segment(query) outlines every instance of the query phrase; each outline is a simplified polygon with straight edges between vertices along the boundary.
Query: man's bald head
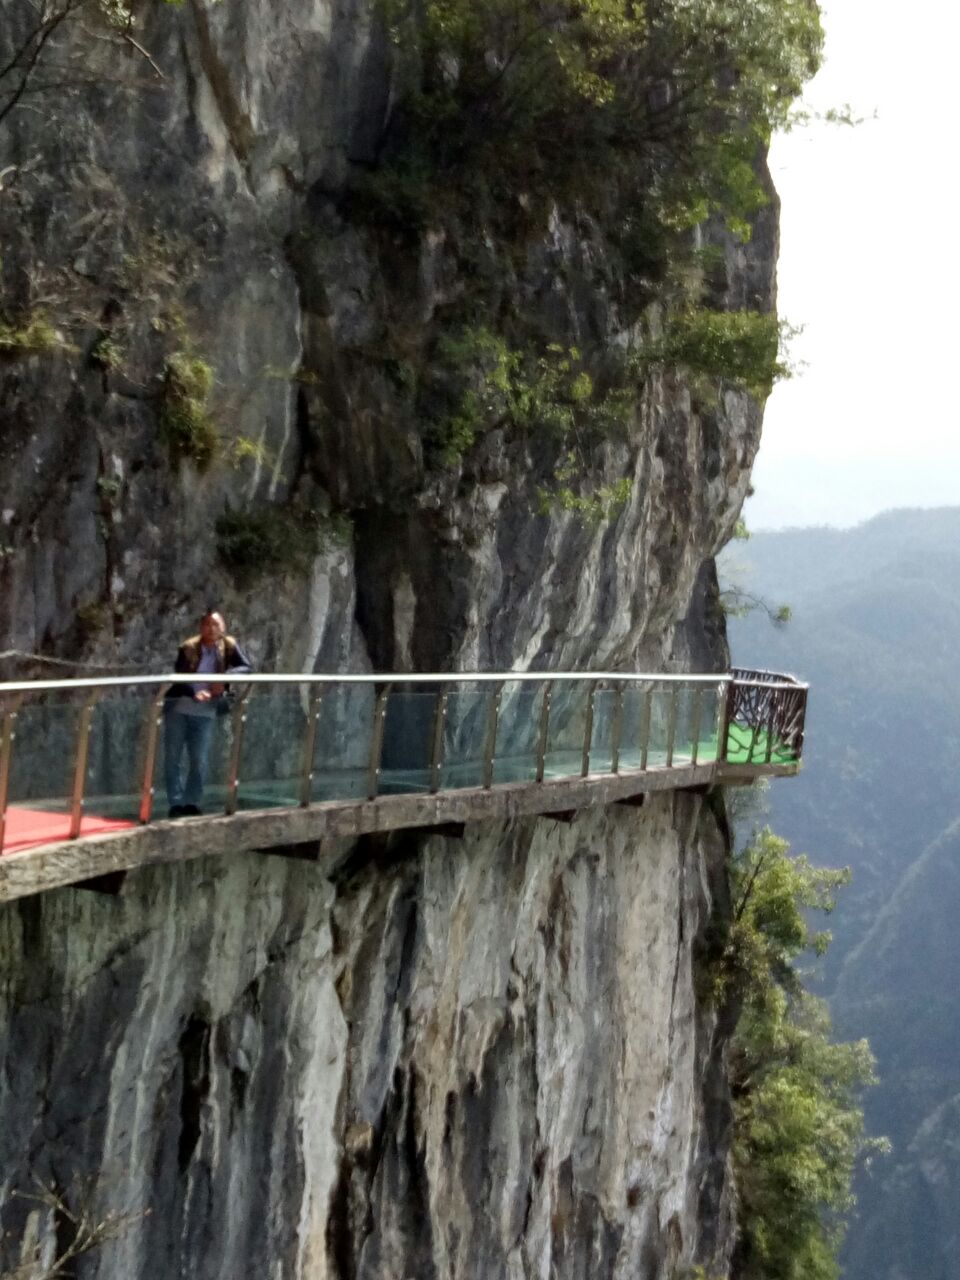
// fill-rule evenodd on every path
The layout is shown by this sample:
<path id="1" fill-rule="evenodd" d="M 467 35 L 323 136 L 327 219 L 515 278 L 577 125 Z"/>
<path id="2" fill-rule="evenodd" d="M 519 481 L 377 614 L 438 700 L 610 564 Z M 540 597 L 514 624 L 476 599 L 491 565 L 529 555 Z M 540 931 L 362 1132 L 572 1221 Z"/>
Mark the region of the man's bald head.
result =
<path id="1" fill-rule="evenodd" d="M 203 615 L 200 624 L 200 633 L 202 644 L 209 646 L 218 643 L 225 633 L 226 629 L 225 619 L 219 611 L 210 610 Z"/>

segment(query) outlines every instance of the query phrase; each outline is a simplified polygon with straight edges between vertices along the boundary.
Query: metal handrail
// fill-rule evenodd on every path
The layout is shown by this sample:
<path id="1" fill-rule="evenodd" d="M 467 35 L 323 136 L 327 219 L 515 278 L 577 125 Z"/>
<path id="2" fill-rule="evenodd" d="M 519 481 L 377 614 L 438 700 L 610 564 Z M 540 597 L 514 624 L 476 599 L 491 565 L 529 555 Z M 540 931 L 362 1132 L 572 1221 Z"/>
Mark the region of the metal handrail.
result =
<path id="1" fill-rule="evenodd" d="M 410 672 L 382 673 L 238 673 L 229 671 L 221 673 L 173 673 L 93 678 L 89 677 L 54 680 L 0 682 L 0 695 L 19 692 L 45 692 L 62 690 L 204 683 L 327 684 L 366 684 L 381 685 L 385 682 L 419 684 L 521 682 L 552 681 L 557 682 L 622 680 L 686 684 L 692 683 L 729 684 L 735 678 L 729 673 L 653 673 L 616 671 L 558 672 L 553 671 L 424 673 Z M 783 677 L 784 683 L 797 684 L 793 677 Z M 754 683 L 749 679 L 739 683 Z"/>

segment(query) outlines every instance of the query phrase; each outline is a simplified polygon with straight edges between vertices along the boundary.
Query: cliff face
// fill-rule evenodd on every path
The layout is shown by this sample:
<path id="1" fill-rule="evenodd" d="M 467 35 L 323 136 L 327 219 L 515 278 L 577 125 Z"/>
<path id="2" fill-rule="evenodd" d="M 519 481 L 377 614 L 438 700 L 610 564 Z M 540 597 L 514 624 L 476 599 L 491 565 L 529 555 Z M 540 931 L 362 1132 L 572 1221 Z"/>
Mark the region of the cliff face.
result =
<path id="1" fill-rule="evenodd" d="M 260 659 L 289 666 L 459 667 L 662 661 L 700 565 L 728 534 L 746 490 L 760 416 L 749 397 L 727 389 L 713 408 L 693 414 L 687 388 L 674 377 L 651 378 L 627 438 L 608 441 L 596 462 L 596 484 L 630 478 L 631 494 L 617 520 L 586 529 L 568 513 L 539 514 L 536 497 L 550 445 L 493 430 L 455 467 L 432 466 L 406 384 L 478 282 L 492 282 L 502 309 L 537 316 L 545 335 L 586 346 L 622 343 L 637 318 L 621 312 L 622 266 L 608 254 L 602 226 L 558 220 L 510 245 L 466 239 L 454 218 L 414 236 L 364 225 L 343 193 L 373 155 L 393 88 L 388 46 L 365 5 L 310 2 L 145 6 L 140 38 L 164 74 L 161 80 L 135 49 L 70 26 L 55 50 L 69 87 L 41 92 L 5 119 L 0 139 L 3 308 L 8 317 L 43 313 L 72 350 L 0 355 L 0 515 L 4 548 L 0 622 L 9 648 L 89 660 L 167 663 L 174 644 L 210 598 L 219 598 Z M 309 511 L 345 516 L 313 559 L 307 584 L 282 561 L 253 587 L 238 591 L 217 555 L 214 523 L 226 506 L 242 511 L 292 499 Z M 208 413 L 219 455 L 207 471 L 173 454 L 162 425 L 171 405 L 171 358 L 201 359 L 213 377 Z M 761 214 L 749 247 L 720 243 L 727 260 L 716 287 L 730 305 L 770 306 L 776 219 L 773 204 Z M 34 18 L 29 5 L 13 5 L 4 39 L 14 48 Z M 265 560 L 262 546 L 250 553 L 253 571 Z"/>
<path id="2" fill-rule="evenodd" d="M 374 853 L 364 850 L 333 875 L 301 861 L 259 855 L 142 872 L 117 900 L 79 891 L 51 894 L 4 912 L 0 926 L 4 1225 L 21 1239 L 30 1203 L 7 1197 L 34 1174 L 55 1180 L 75 1199 L 74 1174 L 99 1173 L 95 1203 L 137 1212 L 119 1241 L 89 1256 L 82 1274 L 108 1277 L 676 1276 L 695 1258 L 723 1259 L 730 1244 L 722 1041 L 695 999 L 693 953 L 721 874 L 723 845 L 708 819 L 698 829 L 699 798 L 661 796 L 644 809 L 585 815 L 569 827 L 546 820 L 468 832 L 463 840 L 405 837 Z"/>
<path id="3" fill-rule="evenodd" d="M 262 666 L 313 670 L 711 666 L 724 661 L 709 560 L 730 531 L 746 490 L 761 420 L 754 401 L 731 388 L 699 408 L 680 376 L 653 375 L 636 402 L 629 434 L 606 441 L 593 458 L 594 483 L 633 482 L 621 510 L 593 525 L 537 502 L 555 460 L 544 441 L 492 429 L 456 462 L 437 466 L 410 393 L 410 373 L 430 364 L 439 333 L 480 279 L 499 293 L 501 312 L 535 316 L 545 336 L 598 348 L 622 343 L 634 326 L 602 225 L 553 217 L 518 246 L 466 238 L 450 217 L 413 234 L 368 225 L 345 193 L 375 157 L 396 88 L 390 47 L 369 5 L 313 0 L 190 3 L 142 5 L 136 47 L 89 24 L 66 24 L 53 42 L 61 74 L 0 124 L 3 314 L 46 317 L 56 332 L 41 351 L 0 351 L 0 619 L 5 649 L 161 670 L 207 600 L 217 599 Z M 136 1211 L 121 1239 L 78 1263 L 82 1276 L 671 1277 L 700 1261 L 724 1270 L 731 1243 L 722 1031 L 695 998 L 695 955 L 711 910 L 723 910 L 723 836 L 697 798 L 682 796 L 631 809 L 469 830 L 463 841 L 409 835 L 383 846 L 326 851 L 317 864 L 256 856 L 140 872 L 114 901 L 74 889 L 0 910 L 0 1219 L 13 1252 L 58 1224 L 11 1192 L 41 1175 L 76 1196 L 74 1177 L 95 1176 L 94 1199 Z M 777 213 L 771 202 L 743 247 L 718 234 L 717 301 L 766 310 L 772 301 Z M 187 425 L 212 429 L 216 457 L 205 470 L 170 430 L 188 361 L 210 369 L 210 402 Z M 224 554 L 223 513 L 262 521 L 246 566 Z M 0 52 L 26 38 L 32 7 L 11 5 Z M 306 524 L 317 533 L 291 560 L 268 550 Z"/>

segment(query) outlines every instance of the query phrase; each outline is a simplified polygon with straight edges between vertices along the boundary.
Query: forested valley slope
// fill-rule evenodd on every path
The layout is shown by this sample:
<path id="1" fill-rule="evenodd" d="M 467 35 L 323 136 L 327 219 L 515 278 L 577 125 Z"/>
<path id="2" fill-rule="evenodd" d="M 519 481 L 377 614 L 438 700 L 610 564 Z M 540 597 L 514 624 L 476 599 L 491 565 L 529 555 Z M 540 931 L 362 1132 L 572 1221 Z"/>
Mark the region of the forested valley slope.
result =
<path id="1" fill-rule="evenodd" d="M 763 606 L 730 621 L 734 661 L 793 671 L 813 685 L 804 768 L 795 786 L 770 791 L 772 825 L 817 864 L 852 867 L 853 877 L 831 922 L 834 938 L 820 976 L 838 1035 L 869 1038 L 878 1061 L 879 1086 L 865 1098 L 869 1131 L 889 1136 L 894 1150 L 859 1178 L 858 1207 L 845 1246 L 845 1280 L 945 1280 L 955 1274 L 960 1213 L 960 962 L 956 923 L 960 909 L 960 687 L 957 677 L 957 638 L 960 633 L 960 509 L 891 511 L 849 531 L 821 528 L 763 532 L 731 545 L 722 560 L 728 606 L 789 603 L 792 619 L 783 627 L 772 626 Z"/>

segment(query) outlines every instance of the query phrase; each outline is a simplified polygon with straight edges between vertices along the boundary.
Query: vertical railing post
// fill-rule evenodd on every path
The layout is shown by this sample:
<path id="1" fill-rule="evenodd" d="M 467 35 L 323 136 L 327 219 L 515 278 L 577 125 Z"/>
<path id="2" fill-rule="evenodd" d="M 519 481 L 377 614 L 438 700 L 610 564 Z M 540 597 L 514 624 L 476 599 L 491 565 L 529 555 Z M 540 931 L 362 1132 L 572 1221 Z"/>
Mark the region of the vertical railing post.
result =
<path id="1" fill-rule="evenodd" d="M 589 775 L 595 708 L 595 702 L 597 689 L 599 681 L 590 681 L 588 694 L 585 721 L 584 737 L 582 749 L 581 770 L 581 776 L 585 778 Z"/>
<path id="2" fill-rule="evenodd" d="M 492 787 L 498 727 L 503 687 L 504 682 L 500 681 L 493 686 L 487 712 L 487 720 L 484 747 L 484 760 L 483 783 L 484 790 Z"/>
<path id="3" fill-rule="evenodd" d="M 299 793 L 299 807 L 309 807 L 312 795 L 313 767 L 316 737 L 323 695 L 323 686 L 315 683 L 310 689 L 305 728 L 301 765 Z"/>
<path id="4" fill-rule="evenodd" d="M 728 761 L 729 749 L 729 740 L 735 697 L 736 679 L 732 677 L 725 682 L 718 736 L 717 759 L 720 764 Z"/>
<path id="5" fill-rule="evenodd" d="M 678 713 L 679 684 L 673 683 L 671 687 L 671 692 L 668 718 L 666 752 L 666 759 L 665 764 L 667 768 L 672 768 Z"/>
<path id="6" fill-rule="evenodd" d="M 436 703 L 432 738 L 430 768 L 430 793 L 434 794 L 439 790 L 444 748 L 444 732 L 447 713 L 448 693 L 447 685 L 442 685 L 438 694 Z"/>
<path id="7" fill-rule="evenodd" d="M 233 739 L 231 749 L 225 804 L 225 813 L 230 816 L 236 813 L 238 805 L 239 771 L 246 716 L 247 705 L 253 686 L 248 685 L 239 696 L 232 714 Z"/>
<path id="8" fill-rule="evenodd" d="M 695 767 L 698 761 L 700 732 L 702 713 L 702 694 L 701 687 L 698 683 L 694 690 L 694 699 L 691 730 L 691 765 Z"/>
<path id="9" fill-rule="evenodd" d="M 3 850 L 11 764 L 16 722 L 23 694 L 10 695 L 4 705 L 2 721 L 0 725 L 0 855 Z"/>
<path id="10" fill-rule="evenodd" d="M 371 737 L 371 743 L 368 773 L 368 797 L 371 801 L 376 798 L 378 793 L 384 735 L 385 719 L 387 703 L 393 684 L 387 683 L 378 695 L 375 706 Z"/>
<path id="11" fill-rule="evenodd" d="M 639 730 L 640 770 L 645 772 L 648 764 L 649 744 L 652 714 L 652 700 L 653 692 L 651 687 L 647 687 L 644 691 L 641 707 L 641 717 Z"/>
<path id="12" fill-rule="evenodd" d="M 543 782 L 545 767 L 545 758 L 549 732 L 549 725 L 551 694 L 553 683 L 552 679 L 544 683 L 540 713 L 536 763 L 536 771 L 535 780 L 538 784 Z"/>
<path id="13" fill-rule="evenodd" d="M 171 686 L 167 684 L 161 686 L 148 705 L 145 742 L 144 763 L 139 813 L 140 824 L 146 824 L 151 821 L 155 791 L 154 780 L 159 732 L 163 718 L 166 695 Z"/>
<path id="14" fill-rule="evenodd" d="M 773 690 L 768 691 L 769 708 L 767 730 L 767 740 L 766 744 L 764 762 L 769 764 L 771 762 L 774 742 L 774 735 L 776 731 L 777 692 Z"/>
<path id="15" fill-rule="evenodd" d="M 611 772 L 615 774 L 619 773 L 619 760 L 622 731 L 623 711 L 624 681 L 616 681 L 613 720 L 611 730 Z"/>
<path id="16" fill-rule="evenodd" d="M 81 829 L 83 810 L 83 802 L 91 725 L 96 704 L 101 692 L 94 689 L 87 694 L 80 713 L 76 742 L 74 772 L 70 811 L 69 838 L 74 839 L 78 837 Z"/>

